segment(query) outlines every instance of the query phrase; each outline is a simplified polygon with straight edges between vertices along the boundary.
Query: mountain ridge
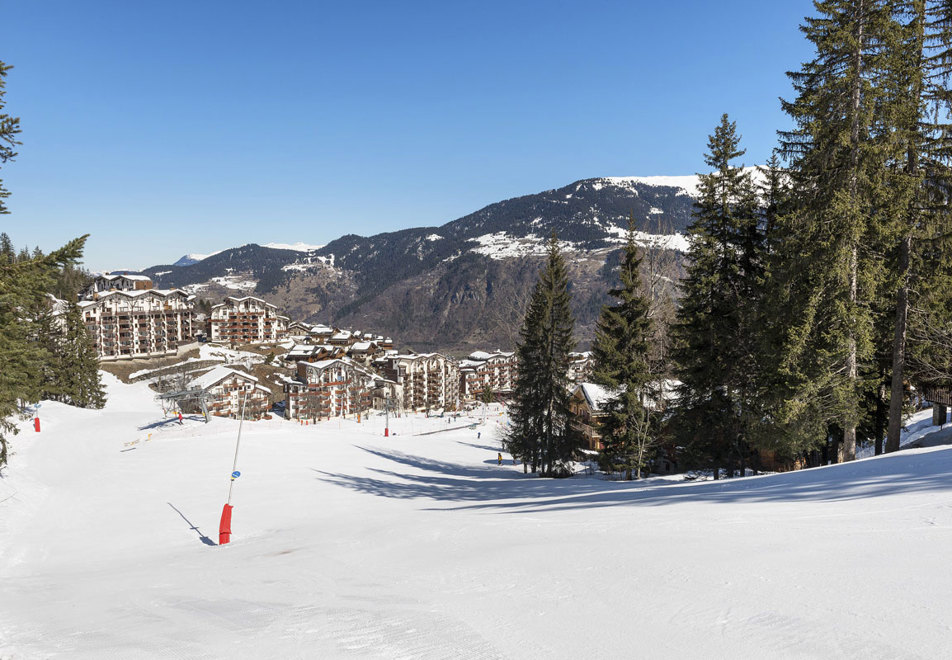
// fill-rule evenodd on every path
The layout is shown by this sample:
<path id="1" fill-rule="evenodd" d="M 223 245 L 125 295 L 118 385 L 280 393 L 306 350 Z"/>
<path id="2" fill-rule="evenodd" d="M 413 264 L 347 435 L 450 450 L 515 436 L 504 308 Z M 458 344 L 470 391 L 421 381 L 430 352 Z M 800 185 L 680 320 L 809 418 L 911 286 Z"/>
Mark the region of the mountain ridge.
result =
<path id="1" fill-rule="evenodd" d="M 412 227 L 366 236 L 348 233 L 321 246 L 298 243 L 249 244 L 220 251 L 194 263 L 153 266 L 140 271 L 154 279 L 156 287 L 182 287 L 203 298 L 253 294 L 273 302 L 294 318 L 364 327 L 395 336 L 429 349 L 461 348 L 479 344 L 511 348 L 514 341 L 511 329 L 492 328 L 488 317 L 498 317 L 498 307 L 509 300 L 521 300 L 532 285 L 549 236 L 556 233 L 572 267 L 580 338 L 591 330 L 611 280 L 612 257 L 624 243 L 629 217 L 634 220 L 637 238 L 647 249 L 683 253 L 687 247 L 685 232 L 691 221 L 698 179 L 697 175 L 648 177 L 599 177 L 579 180 L 558 188 L 502 200 L 439 226 Z M 518 324 L 519 313 L 512 313 L 506 324 Z"/>

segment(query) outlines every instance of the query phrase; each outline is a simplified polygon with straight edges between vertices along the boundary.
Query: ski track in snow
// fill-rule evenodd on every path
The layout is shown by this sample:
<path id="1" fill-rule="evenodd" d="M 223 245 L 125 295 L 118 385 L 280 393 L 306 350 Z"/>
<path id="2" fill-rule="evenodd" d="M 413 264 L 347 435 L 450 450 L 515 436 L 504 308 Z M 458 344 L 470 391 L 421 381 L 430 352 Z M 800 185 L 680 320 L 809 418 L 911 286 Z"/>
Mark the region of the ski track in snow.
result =
<path id="1" fill-rule="evenodd" d="M 800 472 L 715 482 L 680 483 L 659 479 L 633 484 L 589 478 L 542 480 L 523 476 L 520 466 L 496 465 L 498 416 L 478 428 L 417 436 L 449 425 L 446 420 L 412 416 L 391 420 L 392 437 L 382 437 L 383 419 L 337 420 L 306 427 L 279 419 L 244 424 L 234 500 L 233 544 L 217 547 L 217 523 L 228 488 L 237 421 L 166 420 L 145 384 L 123 385 L 106 375 L 111 400 L 104 411 L 77 410 L 55 403 L 42 404 L 42 434 L 26 424 L 13 441 L 16 453 L 0 488 L 0 657 L 275 658 L 826 657 L 878 658 L 939 657 L 952 646 L 952 579 L 947 564 L 952 535 L 952 448 L 935 447 Z M 915 419 L 909 434 L 924 430 Z"/>

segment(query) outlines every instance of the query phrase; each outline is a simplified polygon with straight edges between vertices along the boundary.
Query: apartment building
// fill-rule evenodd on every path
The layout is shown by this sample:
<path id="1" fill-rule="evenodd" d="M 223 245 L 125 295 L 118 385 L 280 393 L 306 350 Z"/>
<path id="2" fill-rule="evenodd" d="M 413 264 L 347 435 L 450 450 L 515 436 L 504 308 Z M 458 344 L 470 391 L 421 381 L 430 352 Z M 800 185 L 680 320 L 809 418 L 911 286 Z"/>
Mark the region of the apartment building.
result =
<path id="1" fill-rule="evenodd" d="M 209 413 L 216 416 L 239 418 L 243 413 L 244 419 L 255 420 L 266 414 L 270 407 L 270 389 L 260 384 L 257 377 L 250 374 L 223 366 L 219 366 L 189 382 L 188 389 L 200 389 L 204 391 L 206 404 Z"/>
<path id="2" fill-rule="evenodd" d="M 492 353 L 478 351 L 469 355 L 468 359 L 459 362 L 460 384 L 460 398 L 466 400 L 474 399 L 487 388 L 494 392 L 503 393 L 511 392 L 514 386 L 517 372 L 517 358 L 514 352 L 497 351 Z"/>
<path id="3" fill-rule="evenodd" d="M 289 318 L 277 314 L 277 307 L 257 297 L 225 297 L 224 302 L 213 307 L 209 321 L 208 337 L 210 341 L 229 345 L 275 343 L 283 339 L 287 332 Z"/>
<path id="4" fill-rule="evenodd" d="M 297 378 L 286 381 L 284 388 L 286 396 L 286 417 L 290 419 L 309 420 L 313 421 L 356 414 L 370 409 L 377 376 L 371 371 L 347 358 L 340 358 L 311 362 L 298 362 L 297 367 Z"/>
<path id="5" fill-rule="evenodd" d="M 418 354 L 388 355 L 377 360 L 386 378 L 394 382 L 402 388 L 403 408 L 410 411 L 448 409 L 453 410 L 459 406 L 459 390 L 460 380 L 458 363 L 453 359 L 439 353 Z"/>
<path id="6" fill-rule="evenodd" d="M 180 290 L 159 290 L 151 288 L 151 282 L 122 277 L 133 286 L 122 289 L 106 289 L 96 286 L 96 282 L 83 293 L 88 299 L 79 301 L 78 305 L 101 361 L 153 357 L 175 354 L 179 346 L 193 339 L 194 297 Z M 96 279 L 104 280 L 106 275 Z"/>

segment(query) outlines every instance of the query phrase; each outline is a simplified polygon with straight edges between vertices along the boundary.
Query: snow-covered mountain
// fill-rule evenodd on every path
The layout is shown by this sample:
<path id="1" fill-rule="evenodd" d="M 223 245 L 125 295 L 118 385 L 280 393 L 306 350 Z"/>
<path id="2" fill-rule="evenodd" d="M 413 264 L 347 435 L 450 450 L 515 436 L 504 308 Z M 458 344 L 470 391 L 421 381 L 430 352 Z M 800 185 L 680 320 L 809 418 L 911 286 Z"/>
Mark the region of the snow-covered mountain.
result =
<path id="1" fill-rule="evenodd" d="M 687 250 L 685 231 L 691 221 L 698 180 L 696 176 L 667 177 L 603 177 L 581 180 L 563 187 L 498 202 L 438 227 L 414 228 L 368 236 L 345 235 L 323 246 L 300 243 L 251 244 L 209 255 L 188 255 L 173 266 L 157 266 L 144 270 L 161 286 L 185 287 L 206 298 L 251 291 L 282 306 L 292 316 L 331 322 L 359 324 L 408 338 L 419 349 L 458 347 L 475 340 L 509 344 L 486 317 L 498 313 L 498 303 L 520 299 L 531 285 L 547 240 L 554 231 L 574 268 L 576 312 L 581 334 L 587 333 L 601 305 L 630 219 L 634 219 L 638 240 L 648 247 L 680 252 Z"/>

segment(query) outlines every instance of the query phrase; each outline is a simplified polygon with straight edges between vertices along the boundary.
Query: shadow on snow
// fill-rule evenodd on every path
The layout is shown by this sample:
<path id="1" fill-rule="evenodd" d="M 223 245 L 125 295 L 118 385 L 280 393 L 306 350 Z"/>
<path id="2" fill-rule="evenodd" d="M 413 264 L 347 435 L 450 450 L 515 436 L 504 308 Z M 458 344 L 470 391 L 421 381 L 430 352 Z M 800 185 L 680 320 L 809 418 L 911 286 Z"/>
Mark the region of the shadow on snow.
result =
<path id="1" fill-rule="evenodd" d="M 494 465 L 478 466 L 458 464 L 399 452 L 359 447 L 364 451 L 395 464 L 394 469 L 369 468 L 376 476 L 360 476 L 315 470 L 323 481 L 373 496 L 400 499 L 418 499 L 460 504 L 452 507 L 433 507 L 437 510 L 482 509 L 503 512 L 605 507 L 623 505 L 658 506 L 691 502 L 735 502 L 739 503 L 825 501 L 838 501 L 878 497 L 900 493 L 949 490 L 952 486 L 952 449 L 913 454 L 904 452 L 869 460 L 779 474 L 697 483 L 671 482 L 619 482 L 589 478 L 543 479 Z"/>

